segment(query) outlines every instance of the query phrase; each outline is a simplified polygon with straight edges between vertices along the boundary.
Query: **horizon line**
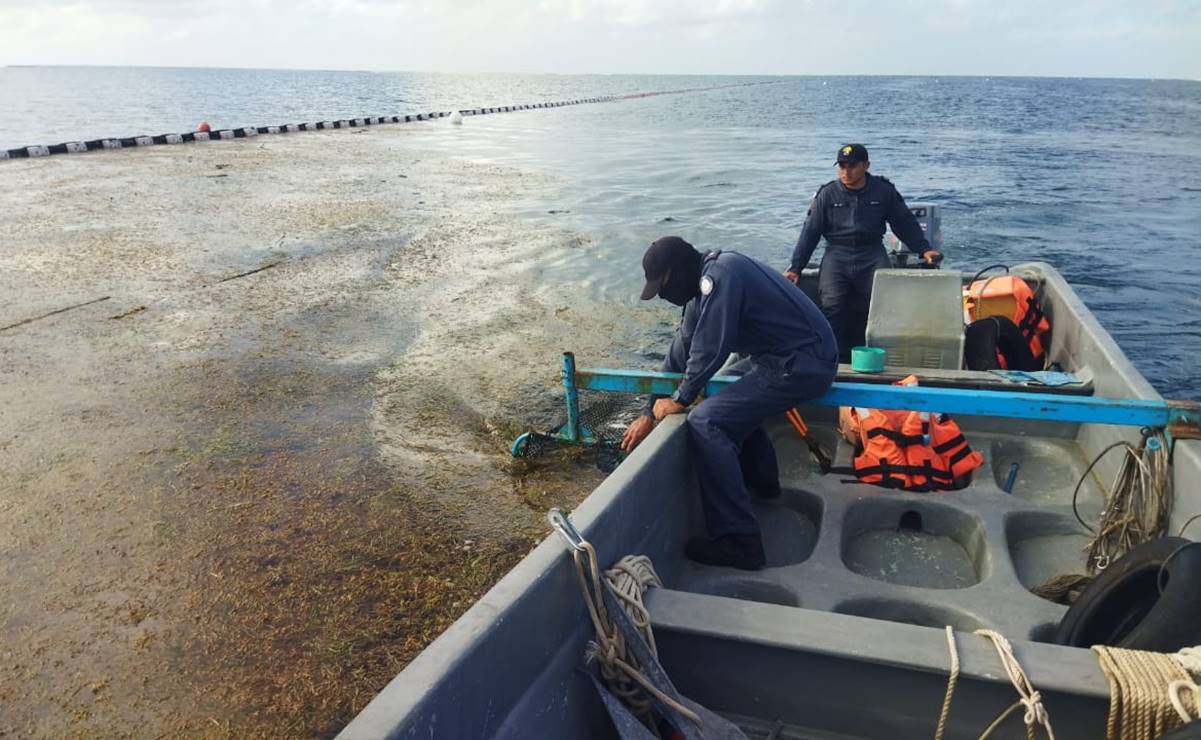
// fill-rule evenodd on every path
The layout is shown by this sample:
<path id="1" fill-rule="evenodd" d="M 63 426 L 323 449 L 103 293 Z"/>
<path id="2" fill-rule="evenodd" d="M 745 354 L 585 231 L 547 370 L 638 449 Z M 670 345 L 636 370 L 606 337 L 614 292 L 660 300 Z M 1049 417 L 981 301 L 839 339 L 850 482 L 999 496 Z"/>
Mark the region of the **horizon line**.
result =
<path id="1" fill-rule="evenodd" d="M 920 73 L 898 74 L 824 73 L 723 73 L 701 72 L 593 72 L 475 71 L 353 69 L 307 68 L 138 64 L 121 65 L 101 64 L 42 63 L 38 64 L 4 64 L 0 68 L 9 69 L 66 68 L 120 69 L 163 69 L 218 70 L 273 72 L 320 72 L 372 74 L 420 74 L 474 76 L 480 75 L 578 77 L 703 77 L 774 78 L 909 78 L 1000 79 L 1095 80 L 1201 82 L 1201 78 L 1175 77 L 1119 77 L 1099 75 L 1027 75 L 1002 73 L 996 74 L 942 74 Z"/>

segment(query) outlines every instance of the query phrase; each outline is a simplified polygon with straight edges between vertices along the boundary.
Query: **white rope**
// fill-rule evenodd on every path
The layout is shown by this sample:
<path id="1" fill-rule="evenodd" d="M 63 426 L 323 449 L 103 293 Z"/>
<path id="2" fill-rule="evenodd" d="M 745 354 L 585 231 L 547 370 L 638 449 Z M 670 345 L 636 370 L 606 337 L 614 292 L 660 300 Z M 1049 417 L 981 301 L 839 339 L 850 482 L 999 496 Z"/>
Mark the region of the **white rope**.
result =
<path id="1" fill-rule="evenodd" d="M 657 649 L 651 624 L 650 614 L 643 604 L 643 595 L 650 586 L 662 587 L 662 583 L 654 569 L 651 559 L 644 555 L 635 556 L 631 555 L 624 557 L 605 572 L 606 581 L 612 586 L 616 595 L 622 600 L 624 608 L 640 631 L 653 654 L 657 656 Z"/>
<path id="2" fill-rule="evenodd" d="M 1049 716 L 1041 701 L 1041 694 L 1034 689 L 1027 676 L 1014 655 L 1012 646 L 1004 636 L 992 630 L 980 629 L 973 633 L 991 640 L 1010 681 L 1019 695 L 1019 699 L 996 719 L 979 738 L 984 740 L 1018 707 L 1025 707 L 1024 721 L 1028 738 L 1033 738 L 1035 725 L 1040 725 L 1044 728 L 1049 739 L 1055 739 Z"/>
<path id="3" fill-rule="evenodd" d="M 1184 723 L 1196 720 L 1201 720 L 1201 686 L 1197 685 L 1196 680 L 1201 680 L 1201 645 L 1183 648 L 1171 657 L 1191 675 L 1192 680 L 1179 680 L 1171 682 L 1168 687 L 1168 698 L 1173 708 Z M 1185 691 L 1191 693 L 1193 708 L 1191 712 L 1185 704 L 1182 696 Z"/>
<path id="4" fill-rule="evenodd" d="M 1192 681 L 1178 680 L 1171 682 L 1168 686 L 1167 695 L 1172 707 L 1180 718 L 1183 724 L 1196 720 L 1201 720 L 1201 687 Z M 1192 695 L 1193 710 L 1189 710 L 1184 703 L 1181 693 L 1187 689 Z"/>
<path id="5" fill-rule="evenodd" d="M 1172 656 L 1186 670 L 1195 677 L 1201 679 L 1201 645 L 1183 648 Z"/>
<path id="6" fill-rule="evenodd" d="M 651 705 L 646 695 L 651 695 L 694 723 L 699 729 L 703 722 L 696 713 L 656 687 L 641 672 L 641 667 L 627 649 L 624 638 L 610 617 L 604 604 L 603 591 L 595 549 L 586 541 L 581 541 L 579 550 L 573 548 L 572 553 L 578 580 L 595 632 L 594 641 L 589 644 L 588 658 L 598 660 L 602 676 L 612 691 L 657 734 L 652 718 Z M 609 582 L 617 581 L 625 592 L 620 596 L 627 611 L 645 634 L 650 632 L 649 615 L 642 603 L 642 588 L 636 585 L 641 582 L 661 584 L 648 558 L 628 556 L 604 574 Z M 647 643 L 655 653 L 653 643 Z"/>

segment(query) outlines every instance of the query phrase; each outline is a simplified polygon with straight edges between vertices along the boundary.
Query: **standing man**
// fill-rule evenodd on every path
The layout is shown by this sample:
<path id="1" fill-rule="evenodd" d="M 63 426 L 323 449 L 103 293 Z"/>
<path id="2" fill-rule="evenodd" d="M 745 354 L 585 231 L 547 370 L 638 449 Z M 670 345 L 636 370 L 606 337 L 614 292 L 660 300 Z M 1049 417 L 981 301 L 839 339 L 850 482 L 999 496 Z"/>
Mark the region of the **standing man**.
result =
<path id="1" fill-rule="evenodd" d="M 821 238 L 825 236 L 827 248 L 820 267 L 819 286 L 821 306 L 840 345 L 840 352 L 846 358 L 850 348 L 841 346 L 846 340 L 846 314 L 852 300 L 857 297 L 865 304 L 870 299 L 875 270 L 891 266 L 882 241 L 886 222 L 910 251 L 920 254 L 928 263 L 935 264 L 941 259 L 940 253 L 932 249 L 922 229 L 900 194 L 888 179 L 869 174 L 870 164 L 866 148 L 861 144 L 846 144 L 837 153 L 838 178 L 820 187 L 811 202 L 805 222 L 793 252 L 789 270 L 783 274 L 795 284 Z"/>
<path id="2" fill-rule="evenodd" d="M 749 371 L 738 380 L 696 407 L 686 419 L 691 454 L 695 464 L 709 537 L 688 540 L 686 556 L 699 563 L 755 570 L 765 567 L 765 558 L 759 525 L 751 507 L 747 484 L 766 499 L 780 495 L 779 473 L 774 449 L 762 425 L 763 420 L 826 392 L 837 372 L 837 349 L 827 321 L 806 295 L 765 264 L 734 252 L 713 251 L 703 255 L 680 237 L 668 236 L 655 240 L 642 258 L 646 282 L 641 298 L 645 301 L 658 296 L 685 309 L 662 370 L 684 374 L 672 397 L 653 397 L 642 415 L 625 430 L 621 449 L 630 451 L 649 434 L 657 420 L 686 411 L 733 351 L 748 357 Z"/>

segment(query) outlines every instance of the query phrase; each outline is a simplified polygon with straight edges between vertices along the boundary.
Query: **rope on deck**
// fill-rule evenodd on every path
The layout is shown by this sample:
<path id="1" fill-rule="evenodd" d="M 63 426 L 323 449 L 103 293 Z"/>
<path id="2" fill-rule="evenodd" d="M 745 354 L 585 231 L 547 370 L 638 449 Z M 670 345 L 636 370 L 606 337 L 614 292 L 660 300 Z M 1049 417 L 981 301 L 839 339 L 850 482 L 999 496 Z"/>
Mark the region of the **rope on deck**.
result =
<path id="1" fill-rule="evenodd" d="M 1028 740 L 1034 740 L 1036 726 L 1041 724 L 1050 740 L 1055 740 L 1049 715 L 1041 700 L 1041 695 L 1032 685 L 1013 652 L 1012 646 L 1004 636 L 994 630 L 978 629 L 973 634 L 990 639 L 1011 683 L 1019 694 L 1019 699 L 999 715 L 980 736 L 979 740 L 985 740 L 1018 708 L 1025 707 L 1024 721 Z M 935 740 L 942 740 L 959 672 L 959 658 L 951 627 L 947 625 L 946 629 L 950 660 L 950 672 L 947 689 L 935 734 Z"/>
<path id="2" fill-rule="evenodd" d="M 1123 440 L 1107 447 L 1096 457 L 1082 476 L 1073 494 L 1073 508 L 1077 519 L 1095 534 L 1087 547 L 1088 556 L 1087 569 L 1094 575 L 1139 545 L 1165 535 L 1172 506 L 1172 475 L 1168 443 L 1162 432 L 1147 429 L 1137 447 Z M 1075 501 L 1081 485 L 1091 470 L 1109 451 L 1120 448 L 1124 451 L 1122 463 L 1106 495 L 1105 506 L 1096 530 L 1092 530 L 1079 516 Z"/>
<path id="3" fill-rule="evenodd" d="M 1030 589 L 1033 594 L 1052 602 L 1067 605 L 1073 604 L 1086 586 L 1093 580 L 1093 576 L 1078 574 L 1061 574 L 1050 578 Z"/>
<path id="4" fill-rule="evenodd" d="M 1025 707 L 1024 721 L 1028 740 L 1034 740 L 1036 724 L 1043 726 L 1049 739 L 1055 740 L 1055 736 L 1050 722 L 1050 718 L 1041 700 L 1041 695 L 1032 685 L 1013 652 L 1012 646 L 1004 636 L 994 630 L 982 629 L 973 633 L 987 638 L 991 641 L 1010 680 L 1019 695 L 1019 699 L 994 720 L 981 736 L 981 740 L 985 740 L 1013 711 L 1020 707 Z"/>
<path id="5" fill-rule="evenodd" d="M 643 691 L 650 694 L 701 728 L 703 722 L 696 713 L 659 689 L 643 676 L 637 660 L 627 649 L 624 638 L 608 615 L 605 605 L 595 549 L 586 541 L 582 541 L 579 549 L 571 549 L 576 572 L 595 633 L 594 641 L 589 645 L 588 657 L 599 663 L 602 676 L 611 690 L 650 728 L 654 729 L 651 703 Z M 626 556 L 605 573 L 606 580 L 622 600 L 624 607 L 640 630 L 653 654 L 657 655 L 648 612 L 642 602 L 643 593 L 651 585 L 662 586 L 648 556 Z"/>

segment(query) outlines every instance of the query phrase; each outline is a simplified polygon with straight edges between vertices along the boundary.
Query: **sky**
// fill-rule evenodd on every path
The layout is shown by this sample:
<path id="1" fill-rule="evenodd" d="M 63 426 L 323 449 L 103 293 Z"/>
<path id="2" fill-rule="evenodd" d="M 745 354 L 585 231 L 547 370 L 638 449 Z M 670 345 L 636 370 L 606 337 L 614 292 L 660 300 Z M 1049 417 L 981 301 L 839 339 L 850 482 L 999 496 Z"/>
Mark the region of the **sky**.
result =
<path id="1" fill-rule="evenodd" d="M 891 0 L 350 0 L 0 0 L 0 65 L 35 64 L 131 65 L 399 71 L 816 75 L 986 75 L 1201 79 L 1201 0 Z"/>

